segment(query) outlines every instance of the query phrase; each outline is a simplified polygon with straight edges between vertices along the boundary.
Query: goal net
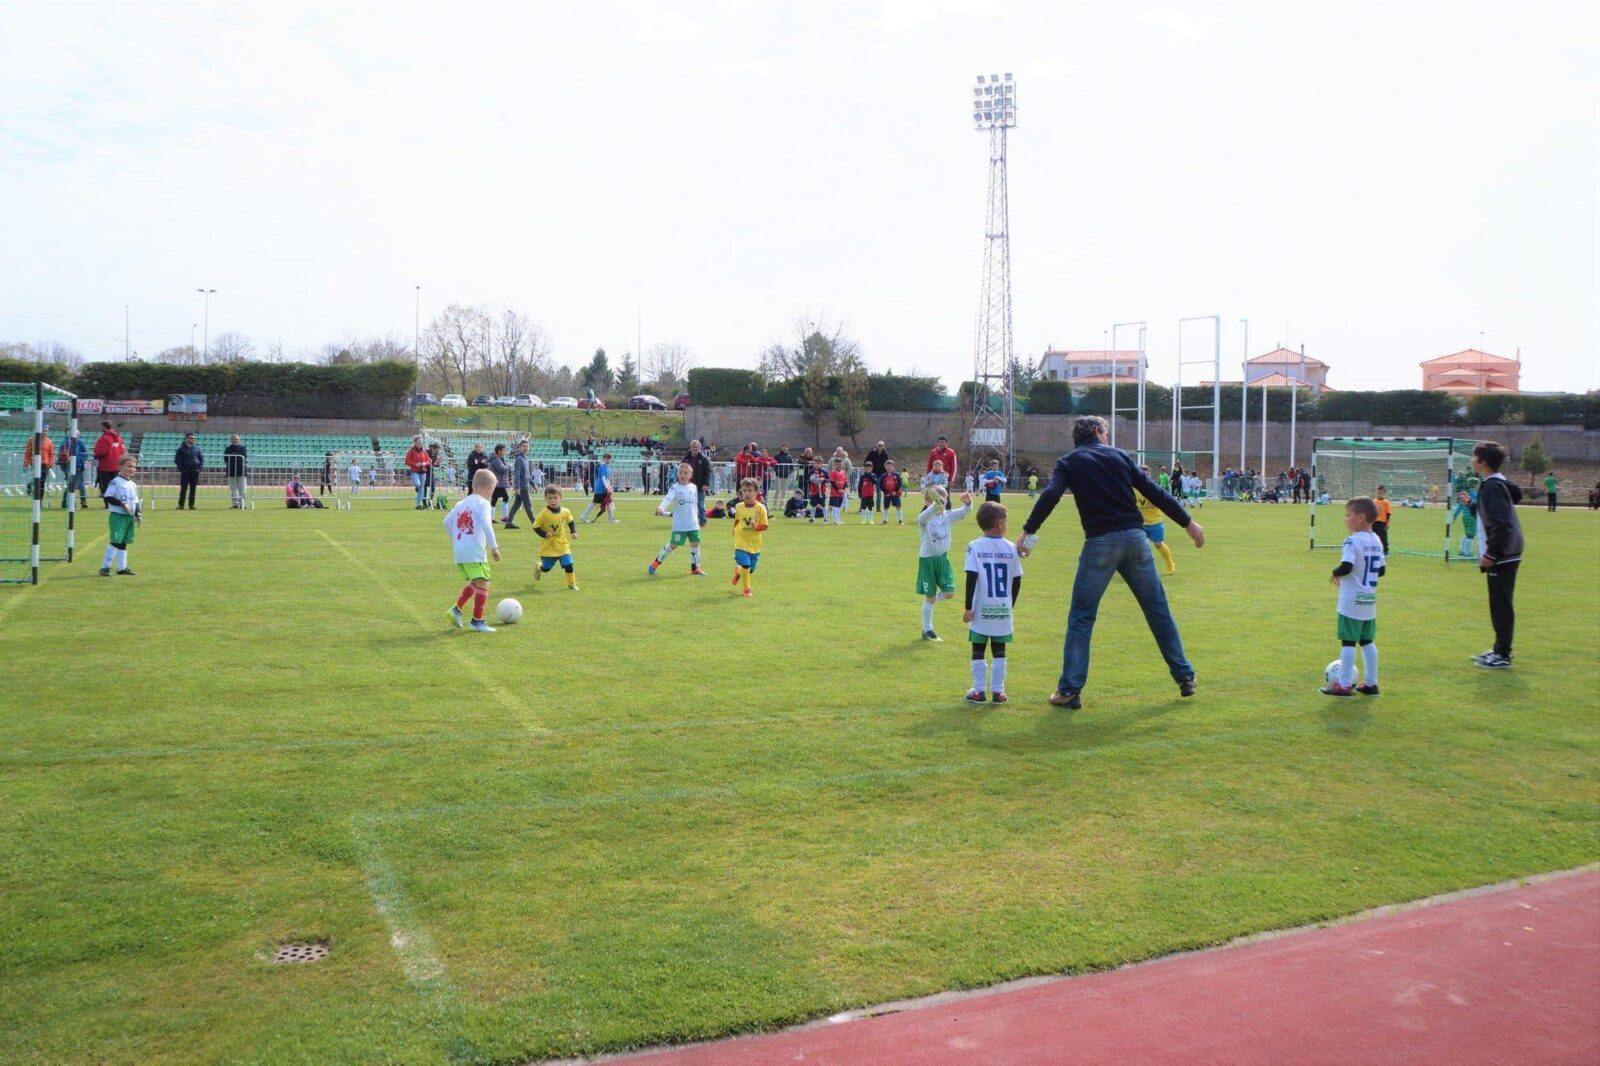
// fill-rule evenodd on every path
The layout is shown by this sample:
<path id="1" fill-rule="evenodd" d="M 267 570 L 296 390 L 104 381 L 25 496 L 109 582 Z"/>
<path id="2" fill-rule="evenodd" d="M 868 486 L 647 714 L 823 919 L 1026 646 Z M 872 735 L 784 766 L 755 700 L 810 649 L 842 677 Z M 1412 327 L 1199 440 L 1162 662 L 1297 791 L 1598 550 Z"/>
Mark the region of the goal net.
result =
<path id="1" fill-rule="evenodd" d="M 1471 473 L 1471 452 L 1477 441 L 1458 438 L 1317 438 L 1312 445 L 1313 500 L 1310 506 L 1310 547 L 1338 548 L 1347 534 L 1342 519 L 1342 503 L 1357 496 L 1375 497 L 1381 487 L 1392 509 L 1388 530 L 1389 554 L 1434 555 L 1449 559 L 1454 514 L 1452 489 Z"/>
<path id="2" fill-rule="evenodd" d="M 47 384 L 0 382 L 0 584 L 37 584 L 41 563 L 72 560 L 78 508 L 82 505 L 87 447 L 76 434 L 76 401 L 72 394 Z"/>

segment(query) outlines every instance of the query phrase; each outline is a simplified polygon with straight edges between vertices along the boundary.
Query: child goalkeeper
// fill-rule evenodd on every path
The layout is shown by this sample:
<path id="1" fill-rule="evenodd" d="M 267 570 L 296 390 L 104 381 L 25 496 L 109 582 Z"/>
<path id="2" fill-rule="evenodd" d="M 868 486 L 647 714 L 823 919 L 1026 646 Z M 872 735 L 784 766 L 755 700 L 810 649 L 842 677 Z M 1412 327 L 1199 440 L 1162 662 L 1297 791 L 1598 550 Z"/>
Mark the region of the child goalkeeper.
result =
<path id="1" fill-rule="evenodd" d="M 1462 491 L 1458 494 L 1452 517 L 1461 523 L 1462 537 L 1458 549 L 1458 556 L 1463 559 L 1476 559 L 1477 518 L 1474 494 L 1468 491 Z"/>

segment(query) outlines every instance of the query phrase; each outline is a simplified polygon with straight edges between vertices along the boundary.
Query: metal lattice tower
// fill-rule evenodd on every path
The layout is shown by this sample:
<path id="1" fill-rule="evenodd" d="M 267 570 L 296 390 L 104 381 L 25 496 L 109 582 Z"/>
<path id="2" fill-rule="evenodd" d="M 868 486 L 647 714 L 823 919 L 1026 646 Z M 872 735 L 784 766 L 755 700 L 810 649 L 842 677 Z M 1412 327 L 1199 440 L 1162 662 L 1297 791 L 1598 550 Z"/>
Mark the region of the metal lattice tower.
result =
<path id="1" fill-rule="evenodd" d="M 972 471 L 980 468 L 981 461 L 998 457 L 1009 475 L 1015 468 L 1012 302 L 1010 270 L 1008 189 L 1007 184 L 1007 131 L 1016 126 L 1016 98 L 1014 77 L 1009 73 L 976 77 L 972 111 L 975 129 L 989 135 L 989 179 L 983 277 L 976 338 L 972 427 L 968 442 Z"/>

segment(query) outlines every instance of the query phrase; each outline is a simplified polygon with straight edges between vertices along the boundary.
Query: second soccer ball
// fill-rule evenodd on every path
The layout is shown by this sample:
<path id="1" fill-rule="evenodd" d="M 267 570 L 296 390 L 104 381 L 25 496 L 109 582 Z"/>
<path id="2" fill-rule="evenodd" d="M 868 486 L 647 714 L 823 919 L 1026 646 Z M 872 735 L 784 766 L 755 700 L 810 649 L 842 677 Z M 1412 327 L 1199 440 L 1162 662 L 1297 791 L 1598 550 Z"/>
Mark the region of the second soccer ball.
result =
<path id="1" fill-rule="evenodd" d="M 510 598 L 505 598 L 498 602 L 496 613 L 499 622 L 507 625 L 516 623 L 522 617 L 523 609 L 518 600 Z"/>

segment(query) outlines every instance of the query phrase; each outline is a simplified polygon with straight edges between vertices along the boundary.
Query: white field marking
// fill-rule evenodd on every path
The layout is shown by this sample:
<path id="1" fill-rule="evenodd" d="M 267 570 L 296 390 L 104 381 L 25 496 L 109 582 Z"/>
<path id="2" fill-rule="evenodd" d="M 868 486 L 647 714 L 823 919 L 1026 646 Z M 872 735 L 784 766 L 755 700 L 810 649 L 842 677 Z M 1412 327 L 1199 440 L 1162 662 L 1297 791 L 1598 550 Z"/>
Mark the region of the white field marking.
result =
<path id="1" fill-rule="evenodd" d="M 351 835 L 357 850 L 367 889 L 377 912 L 387 927 L 390 943 L 406 980 L 422 1001 L 432 1023 L 442 1022 L 457 1009 L 456 994 L 436 953 L 430 935 L 417 921 L 397 875 L 374 835 L 372 821 L 368 816 L 358 815 L 351 818 Z"/>
<path id="2" fill-rule="evenodd" d="M 9 596 L 4 603 L 0 603 L 0 622 L 4 621 L 6 617 L 41 586 L 26 585 L 18 588 L 14 595 Z M 90 554 L 98 550 L 110 534 L 102 534 L 86 544 L 74 547 L 74 555 L 89 559 Z M 77 565 L 79 558 L 75 558 L 72 565 Z M 41 571 L 48 564 L 41 564 Z M 41 584 L 45 581 L 41 575 Z"/>
<path id="3" fill-rule="evenodd" d="M 530 716 L 525 705 L 490 675 L 484 675 L 480 669 L 482 664 L 472 659 L 454 642 L 445 645 L 445 649 L 468 673 L 479 676 L 479 681 L 502 706 L 513 714 L 530 732 L 543 733 L 548 730 Z M 427 628 L 430 623 L 416 606 L 403 596 L 363 561 L 324 531 L 319 529 L 318 534 L 370 579 L 422 628 Z"/>

